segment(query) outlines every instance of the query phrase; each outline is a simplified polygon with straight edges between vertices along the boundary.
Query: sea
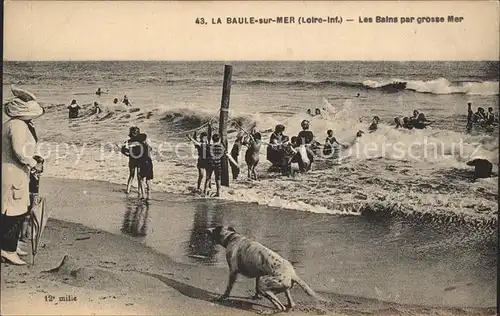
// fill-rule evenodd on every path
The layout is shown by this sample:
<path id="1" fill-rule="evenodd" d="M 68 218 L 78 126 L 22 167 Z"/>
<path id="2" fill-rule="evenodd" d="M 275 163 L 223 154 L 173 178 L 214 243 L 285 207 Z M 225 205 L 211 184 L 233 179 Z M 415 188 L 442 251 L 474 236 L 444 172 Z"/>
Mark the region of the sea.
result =
<path id="1" fill-rule="evenodd" d="M 176 62 L 166 61 L 70 61 L 66 62 L 3 62 L 3 102 L 12 96 L 9 87 L 13 84 L 34 93 L 47 112 L 35 121 L 39 139 L 38 152 L 47 160 L 41 183 L 41 192 L 48 197 L 52 218 L 81 223 L 87 226 L 129 236 L 178 262 L 227 269 L 223 251 L 206 239 L 205 229 L 219 224 L 230 225 L 240 232 L 265 244 L 291 261 L 300 275 L 320 292 L 366 297 L 406 304 L 433 306 L 492 307 L 496 301 L 496 286 L 498 210 L 498 124 L 491 130 L 477 126 L 466 135 L 467 103 L 471 101 L 474 112 L 479 106 L 499 113 L 499 62 L 364 62 L 342 61 L 306 62 L 218 61 Z M 240 175 L 223 188 L 221 198 L 206 196 L 195 193 L 197 174 L 195 149 L 185 135 L 207 130 L 209 124 L 218 132 L 224 65 L 232 65 L 228 139 L 230 150 L 238 133 L 254 129 L 262 134 L 264 143 L 257 168 L 258 180 L 248 180 L 243 148 L 239 154 Z M 328 129 L 348 148 L 340 150 L 340 162 L 317 156 L 310 172 L 287 177 L 269 172 L 265 145 L 277 123 L 285 125 L 287 136 L 297 135 L 303 119 L 308 119 L 316 139 L 323 143 Z M 137 126 L 146 134 L 153 148 L 154 175 L 152 200 L 138 200 L 135 189 L 128 197 L 124 192 L 128 174 L 128 159 L 119 152 L 131 126 Z M 411 116 L 414 110 L 421 111 L 432 124 L 424 130 L 407 130 L 396 128 L 394 119 Z M 478 157 L 493 162 L 493 177 L 473 181 L 473 168 L 466 163 Z M 82 107 L 80 118 L 69 119 L 67 107 L 74 98 Z M 374 115 L 380 118 L 378 129 L 370 133 L 368 129 Z M 96 101 L 104 111 L 96 115 L 92 109 Z M 311 116 L 306 112 L 320 109 L 321 115 Z M 120 103 L 126 94 L 132 106 Z M 99 88 L 106 93 L 99 96 L 94 93 Z"/>
<path id="2" fill-rule="evenodd" d="M 154 173 L 153 190 L 198 196 L 193 193 L 197 177 L 196 152 L 185 136 L 205 130 L 209 123 L 218 131 L 224 69 L 224 65 L 232 65 L 232 73 L 229 112 L 229 148 L 238 132 L 260 131 L 266 143 L 276 124 L 286 125 L 285 135 L 294 136 L 301 130 L 300 121 L 308 119 L 317 140 L 323 144 L 327 130 L 331 129 L 338 141 L 346 145 L 347 149 L 341 151 L 341 161 L 336 165 L 328 159 L 317 158 L 311 172 L 288 177 L 268 172 L 265 144 L 261 149 L 257 181 L 249 180 L 244 160 L 245 148 L 240 152 L 239 163 L 242 170 L 237 180 L 231 177 L 229 188 L 224 186 L 221 199 L 255 203 L 281 208 L 318 213 L 358 215 L 367 210 L 401 214 L 425 214 L 434 220 L 434 214 L 441 214 L 440 220 L 495 226 L 498 206 L 497 176 L 472 182 L 473 168 L 465 163 L 476 158 L 489 159 L 498 173 L 498 123 L 492 131 L 477 127 L 469 134 L 465 134 L 468 101 L 474 109 L 492 107 L 498 118 L 499 66 L 498 61 L 466 62 L 292 61 L 85 61 L 19 62 L 8 61 L 3 63 L 3 100 L 13 97 L 9 89 L 12 84 L 32 92 L 46 109 L 46 114 L 35 121 L 40 140 L 39 153 L 46 158 L 46 175 L 65 178 L 108 181 L 125 185 L 128 174 L 127 158 L 120 153 L 120 147 L 126 139 L 130 126 L 137 126 L 146 134 L 153 148 Z M 414 110 L 421 111 L 432 124 L 424 130 L 404 130 L 395 128 L 394 119 L 411 116 Z M 79 118 L 69 120 L 67 107 L 74 98 L 83 108 Z M 373 116 L 381 118 L 378 129 L 372 133 L 367 132 Z M 98 102 L 104 112 L 95 115 L 92 110 L 93 102 Z M 130 102 L 130 108 L 120 102 L 126 94 Z M 322 111 L 320 115 L 310 116 L 307 109 Z M 355 135 L 360 130 L 366 132 L 359 139 Z M 104 93 L 99 96 L 94 93 L 99 87 Z"/>

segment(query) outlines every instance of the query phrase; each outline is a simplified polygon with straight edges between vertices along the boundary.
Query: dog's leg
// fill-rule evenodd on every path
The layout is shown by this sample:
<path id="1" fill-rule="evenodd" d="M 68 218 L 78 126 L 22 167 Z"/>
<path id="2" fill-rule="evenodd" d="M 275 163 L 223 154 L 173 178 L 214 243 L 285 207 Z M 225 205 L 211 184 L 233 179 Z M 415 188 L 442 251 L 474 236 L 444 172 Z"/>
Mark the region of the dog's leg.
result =
<path id="1" fill-rule="evenodd" d="M 288 311 L 292 310 L 294 308 L 295 304 L 293 301 L 292 297 L 291 296 L 290 289 L 287 288 L 285 291 L 286 296 L 288 301 Z"/>
<path id="2" fill-rule="evenodd" d="M 268 290 L 268 291 L 262 293 L 264 296 L 265 297 L 270 300 L 277 309 L 281 311 L 286 311 L 286 308 L 280 301 L 277 297 L 272 291 Z"/>
<path id="3" fill-rule="evenodd" d="M 237 278 L 238 272 L 231 272 L 229 276 L 229 279 L 227 287 L 223 295 L 220 296 L 216 299 L 218 300 L 222 300 L 227 299 L 230 295 L 230 293 L 235 283 Z"/>
<path id="4" fill-rule="evenodd" d="M 253 300 L 257 300 L 261 298 L 259 292 L 259 288 L 258 284 L 260 279 L 260 277 L 256 277 L 255 289 L 255 293 L 253 297 L 252 298 Z"/>

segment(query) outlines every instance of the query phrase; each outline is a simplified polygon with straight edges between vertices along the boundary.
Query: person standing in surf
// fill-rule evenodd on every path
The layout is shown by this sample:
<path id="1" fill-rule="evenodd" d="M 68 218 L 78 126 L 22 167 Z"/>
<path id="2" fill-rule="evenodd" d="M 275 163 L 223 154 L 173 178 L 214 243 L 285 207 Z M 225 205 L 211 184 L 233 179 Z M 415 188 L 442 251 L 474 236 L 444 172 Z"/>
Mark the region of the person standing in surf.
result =
<path id="1" fill-rule="evenodd" d="M 29 92 L 13 87 L 11 92 L 17 97 L 4 103 L 4 112 L 10 119 L 3 124 L 2 133 L 2 196 L 1 227 L 1 258 L 15 265 L 27 265 L 18 255 L 27 255 L 28 253 L 17 247 L 24 219 L 29 207 L 29 185 L 31 172 L 41 172 L 43 167 L 34 157 L 38 138 L 32 120 L 42 116 L 45 112 L 44 108 L 40 106 L 33 95 Z"/>
<path id="2" fill-rule="evenodd" d="M 139 163 L 138 177 L 141 184 L 140 189 L 141 187 L 140 196 L 142 198 L 144 198 L 144 188 L 146 192 L 146 198 L 149 199 L 151 198 L 151 181 L 153 178 L 153 165 L 151 153 L 152 149 L 147 139 L 147 135 L 144 133 L 142 133 L 137 136 L 137 141 L 139 142 L 141 150 L 139 155 L 137 159 Z"/>
<path id="3" fill-rule="evenodd" d="M 196 138 L 196 131 L 192 138 L 188 133 L 187 137 L 194 145 L 197 150 L 198 156 L 197 167 L 198 171 L 197 190 L 198 194 L 202 192 L 201 187 L 202 179 L 207 177 L 207 170 L 209 167 L 209 162 L 210 164 L 208 149 L 209 144 L 208 139 L 208 134 L 205 132 L 201 132 L 199 142 Z"/>
<path id="4" fill-rule="evenodd" d="M 207 174 L 204 187 L 203 194 L 206 195 L 208 185 L 210 181 L 213 173 L 214 174 L 216 185 L 216 189 L 217 191 L 215 197 L 220 197 L 221 178 L 222 168 L 222 157 L 227 153 L 226 149 L 222 143 L 220 142 L 220 138 L 218 134 L 214 134 L 212 137 L 212 143 L 208 146 L 209 160 L 209 164 L 207 170 Z"/>
<path id="5" fill-rule="evenodd" d="M 267 148 L 266 156 L 267 160 L 272 164 L 271 170 L 280 170 L 282 159 L 283 150 L 283 146 L 284 140 L 288 139 L 283 133 L 285 130 L 285 126 L 281 124 L 277 124 L 275 128 L 274 132 L 271 134 L 269 144 Z"/>
<path id="6" fill-rule="evenodd" d="M 71 102 L 71 104 L 67 107 L 69 111 L 69 119 L 71 119 L 78 118 L 79 114 L 79 110 L 82 108 L 77 104 L 77 102 L 74 98 Z"/>
<path id="7" fill-rule="evenodd" d="M 348 147 L 348 145 L 339 143 L 335 137 L 333 136 L 333 132 L 330 128 L 327 132 L 327 135 L 323 149 L 323 154 L 325 158 L 330 158 L 337 162 L 340 156 L 340 147 L 341 145 L 344 149 Z"/>
<path id="8" fill-rule="evenodd" d="M 124 97 L 122 101 L 122 103 L 123 103 L 127 106 L 132 106 L 126 95 L 124 95 Z"/>
<path id="9" fill-rule="evenodd" d="M 137 158 L 141 156 L 140 151 L 141 150 L 140 145 L 138 138 L 140 131 L 139 127 L 134 126 L 129 128 L 129 138 L 124 144 L 121 148 L 121 153 L 129 158 L 129 176 L 127 182 L 126 194 L 129 194 L 131 189 L 131 185 L 136 173 L 136 169 L 138 172 L 139 165 L 139 161 Z M 141 182 L 137 171 L 138 181 L 138 193 L 140 196 L 141 188 Z"/>
<path id="10" fill-rule="evenodd" d="M 303 130 L 299 132 L 297 136 L 300 143 L 306 147 L 307 156 L 310 162 L 308 166 L 305 167 L 302 159 L 299 159 L 299 166 L 302 171 L 307 171 L 311 169 L 314 158 L 314 154 L 313 156 L 314 148 L 317 146 L 313 132 L 309 130 L 309 120 L 304 120 L 300 123 Z"/>

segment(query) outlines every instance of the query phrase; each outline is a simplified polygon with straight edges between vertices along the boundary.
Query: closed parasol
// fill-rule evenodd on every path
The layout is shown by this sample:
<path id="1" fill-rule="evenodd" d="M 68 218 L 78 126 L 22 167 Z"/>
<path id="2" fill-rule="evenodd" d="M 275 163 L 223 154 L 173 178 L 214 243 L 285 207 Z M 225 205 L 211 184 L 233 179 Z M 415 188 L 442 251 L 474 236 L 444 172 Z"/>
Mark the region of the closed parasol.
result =
<path id="1" fill-rule="evenodd" d="M 41 238 L 42 234 L 47 222 L 49 215 L 46 209 L 46 201 L 45 197 L 40 197 L 37 194 L 33 200 L 33 204 L 31 210 L 30 216 L 31 232 L 32 258 L 32 264 L 35 264 L 35 259 Z"/>

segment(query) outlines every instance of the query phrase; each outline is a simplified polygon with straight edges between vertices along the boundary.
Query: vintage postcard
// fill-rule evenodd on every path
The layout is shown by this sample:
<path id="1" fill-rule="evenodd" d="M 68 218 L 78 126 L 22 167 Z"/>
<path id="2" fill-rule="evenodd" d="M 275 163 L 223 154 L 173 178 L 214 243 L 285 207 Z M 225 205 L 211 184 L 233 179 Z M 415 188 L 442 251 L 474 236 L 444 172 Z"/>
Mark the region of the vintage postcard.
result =
<path id="1" fill-rule="evenodd" d="M 251 315 L 284 312 L 290 315 L 497 315 L 499 87 L 499 1 L 80 1 L 4 1 L 2 130 L 1 315 Z"/>

